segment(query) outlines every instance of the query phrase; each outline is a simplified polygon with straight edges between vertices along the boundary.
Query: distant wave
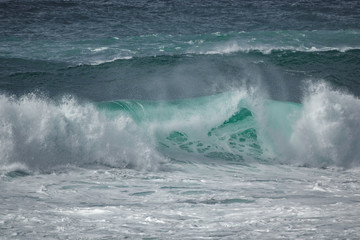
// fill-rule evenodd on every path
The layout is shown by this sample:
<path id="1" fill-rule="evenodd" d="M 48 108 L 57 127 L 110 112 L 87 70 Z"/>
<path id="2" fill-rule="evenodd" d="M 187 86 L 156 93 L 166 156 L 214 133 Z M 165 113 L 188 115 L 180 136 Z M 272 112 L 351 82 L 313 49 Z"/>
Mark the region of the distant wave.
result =
<path id="1" fill-rule="evenodd" d="M 188 52 L 194 54 L 227 54 L 239 52 L 247 53 L 254 52 L 260 52 L 264 54 L 270 54 L 275 51 L 282 51 L 287 52 L 285 51 L 298 52 L 320 52 L 337 51 L 342 53 L 353 50 L 360 50 L 360 46 L 358 47 L 305 47 L 283 46 L 284 47 L 267 45 L 259 46 L 242 46 L 235 42 L 233 43 L 228 43 L 217 46 L 212 49 L 204 51 L 196 52 Z"/>
<path id="2" fill-rule="evenodd" d="M 41 40 L 35 40 L 31 41 L 18 39 L 15 41 L 10 38 L 1 38 L 0 56 L 2 57 L 40 60 L 62 62 L 66 62 L 75 65 L 96 65 L 121 59 L 126 59 L 168 55 L 174 56 L 186 54 L 227 54 L 237 52 L 244 52 L 259 51 L 265 54 L 269 54 L 273 51 L 295 51 L 302 52 L 335 51 L 344 52 L 352 50 L 359 50 L 360 35 L 358 30 L 348 30 L 344 31 L 265 31 L 243 32 L 212 33 L 193 35 L 170 35 L 158 34 L 135 36 L 121 37 L 112 37 L 108 39 L 98 39 L 70 40 L 66 41 L 60 40 L 47 41 Z"/>
<path id="3" fill-rule="evenodd" d="M 297 52 L 302 53 L 325 52 L 330 52 L 334 51 L 342 53 L 345 53 L 349 51 L 360 50 L 360 46 L 358 47 L 321 47 L 323 48 L 311 47 L 308 48 L 304 47 L 291 47 L 261 46 L 241 46 L 236 43 L 227 43 L 220 46 L 212 47 L 214 48 L 204 51 L 189 51 L 185 53 L 175 54 L 171 54 L 161 53 L 157 55 L 153 56 L 136 56 L 116 57 L 112 59 L 100 60 L 99 59 L 88 63 L 90 65 L 100 65 L 106 63 L 110 63 L 114 62 L 118 60 L 128 60 L 136 58 L 139 59 L 144 58 L 167 57 L 182 57 L 201 55 L 219 55 L 239 53 L 253 54 L 258 52 L 266 55 L 269 55 L 275 52 L 290 52 L 295 53 Z"/>
<path id="4" fill-rule="evenodd" d="M 344 54 L 359 51 L 360 47 L 319 47 L 321 48 L 313 47 L 294 47 L 290 46 L 286 47 L 278 47 L 269 45 L 259 46 L 242 46 L 235 42 L 231 42 L 218 45 L 206 50 L 190 51 L 183 53 L 174 53 L 170 54 L 164 53 L 152 56 L 143 55 L 125 56 L 117 56 L 113 58 L 105 59 L 96 59 L 86 62 L 74 65 L 70 63 L 50 60 L 39 60 L 32 58 L 0 57 L 0 61 L 6 63 L 8 65 L 13 62 L 20 66 L 22 65 L 29 65 L 31 61 L 34 64 L 38 64 L 50 68 L 50 65 L 57 65 L 58 68 L 74 67 L 88 65 L 95 66 L 124 60 L 139 61 L 143 61 L 143 59 L 153 59 L 155 62 L 157 58 L 162 61 L 165 59 L 173 59 L 194 57 L 204 55 L 231 55 L 239 53 L 240 54 L 247 54 L 242 56 L 258 56 L 258 52 L 264 55 L 270 55 L 280 53 L 286 53 L 286 56 L 282 55 L 283 59 L 294 54 L 301 53 L 321 53 L 325 54 L 327 53 L 336 52 Z M 36 65 L 34 65 L 34 69 L 36 69 Z M 7 68 L 3 70 L 6 72 Z"/>

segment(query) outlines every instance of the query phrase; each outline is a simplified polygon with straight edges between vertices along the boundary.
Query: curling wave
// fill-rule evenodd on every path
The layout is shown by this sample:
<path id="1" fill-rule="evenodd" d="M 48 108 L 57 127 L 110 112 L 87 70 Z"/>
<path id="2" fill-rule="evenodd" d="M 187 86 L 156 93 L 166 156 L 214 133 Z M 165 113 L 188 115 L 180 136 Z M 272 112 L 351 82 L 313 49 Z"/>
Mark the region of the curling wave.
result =
<path id="1" fill-rule="evenodd" d="M 83 104 L 70 97 L 65 97 L 58 103 L 32 94 L 16 99 L 1 94 L 0 101 L 1 120 L 0 125 L 0 158 L 3 169 L 15 164 L 21 165 L 33 171 L 48 172 L 60 167 L 69 166 L 85 166 L 91 164 L 100 164 L 119 168 L 156 169 L 170 159 L 188 162 L 196 161 L 238 164 L 248 164 L 259 162 L 268 164 L 285 163 L 304 166 L 321 167 L 332 166 L 350 167 L 359 165 L 360 151 L 358 147 L 360 143 L 360 100 L 352 95 L 335 90 L 323 83 L 309 84 L 302 104 L 258 99 L 243 91 L 230 92 L 204 97 L 172 101 L 151 102 L 147 101 L 127 100 Z"/>

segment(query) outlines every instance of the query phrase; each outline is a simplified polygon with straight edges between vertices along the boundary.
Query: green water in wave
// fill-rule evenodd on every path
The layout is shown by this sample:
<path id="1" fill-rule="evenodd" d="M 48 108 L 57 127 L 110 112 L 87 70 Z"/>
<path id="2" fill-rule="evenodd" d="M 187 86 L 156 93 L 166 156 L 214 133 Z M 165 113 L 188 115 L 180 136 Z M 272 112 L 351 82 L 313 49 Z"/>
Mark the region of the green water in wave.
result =
<path id="1" fill-rule="evenodd" d="M 292 130 L 293 122 L 299 118 L 300 104 L 267 100 L 263 102 L 261 109 L 251 105 L 245 97 L 238 96 L 240 93 L 225 93 L 217 95 L 173 101 L 163 101 L 155 102 L 149 101 L 127 100 L 98 103 L 98 108 L 104 111 L 110 117 L 115 117 L 121 114 L 125 114 L 135 121 L 139 127 L 143 128 L 147 135 L 155 138 L 154 142 L 158 150 L 165 155 L 175 159 L 191 157 L 210 159 L 218 159 L 237 164 L 245 164 L 248 159 L 267 162 L 273 158 L 273 144 L 271 138 L 275 133 L 277 138 L 289 140 Z"/>

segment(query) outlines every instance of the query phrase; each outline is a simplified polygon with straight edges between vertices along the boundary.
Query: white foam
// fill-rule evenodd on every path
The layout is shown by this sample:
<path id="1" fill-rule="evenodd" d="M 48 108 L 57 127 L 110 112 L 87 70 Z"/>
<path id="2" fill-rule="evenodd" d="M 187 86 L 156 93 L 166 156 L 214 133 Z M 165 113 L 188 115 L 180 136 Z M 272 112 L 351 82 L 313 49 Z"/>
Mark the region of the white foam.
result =
<path id="1" fill-rule="evenodd" d="M 105 59 L 101 60 L 101 59 L 92 60 L 90 63 L 90 65 L 99 65 L 101 64 L 113 62 L 117 60 L 128 60 L 134 58 L 131 56 L 116 56 L 118 57 L 114 57 L 109 59 Z"/>
<path id="2" fill-rule="evenodd" d="M 333 164 L 345 167 L 351 167 L 360 163 L 360 99 L 346 93 L 339 91 L 333 89 L 323 82 L 315 84 L 310 84 L 308 92 L 303 101 L 304 108 L 301 116 L 294 126 L 294 131 L 291 137 L 290 142 L 295 159 L 306 164 L 313 165 L 329 165 Z"/>
<path id="3" fill-rule="evenodd" d="M 90 48 L 88 49 L 92 52 L 101 52 L 106 50 L 110 48 L 107 47 L 101 47 L 97 48 Z"/>

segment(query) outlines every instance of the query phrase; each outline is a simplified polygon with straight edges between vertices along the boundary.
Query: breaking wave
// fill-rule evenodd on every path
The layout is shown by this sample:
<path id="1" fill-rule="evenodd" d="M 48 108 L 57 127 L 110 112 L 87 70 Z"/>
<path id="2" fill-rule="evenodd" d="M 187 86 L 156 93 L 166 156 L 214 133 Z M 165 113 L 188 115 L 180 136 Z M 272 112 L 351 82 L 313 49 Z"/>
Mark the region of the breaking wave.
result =
<path id="1" fill-rule="evenodd" d="M 360 100 L 352 95 L 336 90 L 321 81 L 315 84 L 311 83 L 307 85 L 302 103 L 285 102 L 261 99 L 257 95 L 241 90 L 196 98 L 171 101 L 154 101 L 124 100 L 94 103 L 82 103 L 68 96 L 59 101 L 52 100 L 31 94 L 18 98 L 0 95 L 0 156 L 2 169 L 7 169 L 12 166 L 21 166 L 34 172 L 49 172 L 59 168 L 71 166 L 84 166 L 97 164 L 120 168 L 130 168 L 151 170 L 158 169 L 164 163 L 168 163 L 172 160 L 183 162 L 199 161 L 204 163 L 211 162 L 248 165 L 255 162 L 269 164 L 283 163 L 304 166 L 317 167 L 338 166 L 347 168 L 359 165 L 360 125 Z"/>

